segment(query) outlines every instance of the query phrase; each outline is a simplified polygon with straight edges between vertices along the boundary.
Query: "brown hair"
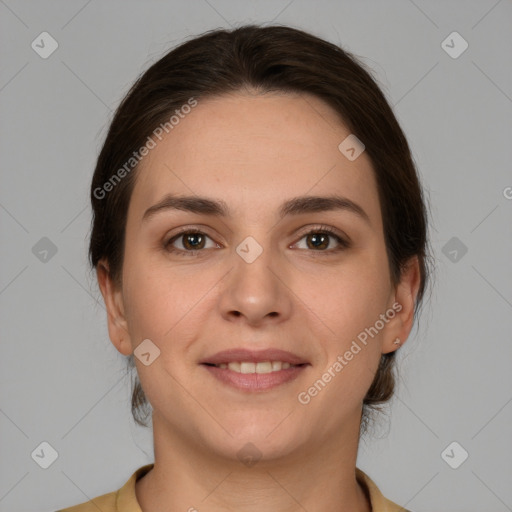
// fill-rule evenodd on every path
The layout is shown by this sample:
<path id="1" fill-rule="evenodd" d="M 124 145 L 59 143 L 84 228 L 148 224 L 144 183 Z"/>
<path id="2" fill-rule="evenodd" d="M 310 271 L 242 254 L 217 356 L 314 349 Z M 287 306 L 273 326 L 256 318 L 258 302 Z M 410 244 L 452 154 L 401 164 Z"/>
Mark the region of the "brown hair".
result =
<path id="1" fill-rule="evenodd" d="M 102 257 L 108 261 L 111 277 L 117 285 L 121 285 L 126 217 L 137 167 L 122 173 L 123 178 L 112 182 L 115 171 L 123 167 L 159 125 L 167 122 L 170 116 L 193 98 L 198 99 L 239 91 L 246 88 L 263 93 L 273 91 L 311 94 L 323 100 L 338 114 L 345 126 L 365 144 L 365 150 L 372 161 L 377 183 L 391 278 L 394 284 L 398 284 L 402 269 L 412 257 L 418 256 L 421 282 L 415 306 L 415 318 L 422 301 L 429 274 L 429 255 L 427 231 L 427 213 L 420 183 L 407 141 L 389 105 L 370 71 L 350 53 L 335 45 L 303 31 L 284 26 L 265 26 L 247 25 L 231 30 L 209 31 L 182 44 L 167 53 L 138 78 L 117 109 L 98 159 L 91 185 L 93 217 L 89 251 L 90 263 L 94 269 Z M 382 355 L 378 370 L 364 400 L 364 412 L 391 399 L 395 386 L 394 368 L 395 352 Z M 145 426 L 150 408 L 137 376 L 132 383 L 132 415 L 138 424 Z M 135 367 L 132 354 L 128 359 L 128 368 Z"/>

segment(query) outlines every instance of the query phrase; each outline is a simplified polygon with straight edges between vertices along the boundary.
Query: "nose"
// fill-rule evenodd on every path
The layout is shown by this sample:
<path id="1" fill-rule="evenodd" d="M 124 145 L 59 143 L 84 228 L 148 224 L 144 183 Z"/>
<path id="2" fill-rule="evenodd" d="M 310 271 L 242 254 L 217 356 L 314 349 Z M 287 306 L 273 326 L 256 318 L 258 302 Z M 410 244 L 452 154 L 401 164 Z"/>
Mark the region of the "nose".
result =
<path id="1" fill-rule="evenodd" d="M 289 287 L 290 273 L 286 271 L 286 266 L 282 260 L 269 249 L 264 249 L 254 260 L 245 257 L 242 246 L 240 253 L 234 251 L 233 258 L 234 267 L 229 273 L 222 289 L 219 305 L 222 317 L 231 322 L 245 323 L 254 327 L 261 326 L 267 323 L 278 324 L 289 318 L 292 310 L 293 302 L 293 293 Z"/>

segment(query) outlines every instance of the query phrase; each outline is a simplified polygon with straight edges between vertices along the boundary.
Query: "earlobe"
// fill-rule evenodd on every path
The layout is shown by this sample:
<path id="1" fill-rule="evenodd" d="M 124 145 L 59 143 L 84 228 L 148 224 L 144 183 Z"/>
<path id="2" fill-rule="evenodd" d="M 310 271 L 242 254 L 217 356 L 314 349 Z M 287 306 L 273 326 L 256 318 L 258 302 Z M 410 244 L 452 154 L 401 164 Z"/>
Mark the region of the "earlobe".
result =
<path id="1" fill-rule="evenodd" d="M 395 294 L 395 303 L 399 304 L 400 308 L 392 322 L 389 329 L 386 333 L 386 338 L 383 343 L 383 348 L 382 353 L 388 353 L 396 350 L 405 343 L 413 326 L 416 300 L 419 289 L 421 277 L 420 272 L 420 266 L 418 257 L 414 255 L 403 269 L 400 281 L 396 287 Z"/>
<path id="2" fill-rule="evenodd" d="M 104 300 L 107 312 L 107 319 L 109 335 L 111 341 L 119 352 L 125 355 L 130 355 L 132 351 L 124 310 L 124 306 L 122 290 L 114 281 L 109 270 L 108 262 L 104 260 L 100 260 L 97 265 L 96 270 L 99 287 Z"/>

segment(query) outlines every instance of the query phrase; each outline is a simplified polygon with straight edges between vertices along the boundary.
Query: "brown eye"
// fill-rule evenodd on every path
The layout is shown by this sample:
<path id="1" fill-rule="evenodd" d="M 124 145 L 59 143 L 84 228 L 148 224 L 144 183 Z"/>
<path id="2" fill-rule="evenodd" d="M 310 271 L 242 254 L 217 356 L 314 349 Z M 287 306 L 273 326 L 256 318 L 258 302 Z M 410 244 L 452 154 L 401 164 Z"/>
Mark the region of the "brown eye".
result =
<path id="1" fill-rule="evenodd" d="M 190 230 L 179 233 L 164 243 L 165 249 L 170 252 L 180 253 L 182 254 L 191 253 L 205 249 L 206 247 L 207 240 L 211 240 L 209 236 L 199 231 L 192 231 Z M 214 247 L 218 246 L 214 243 L 209 247 Z"/>
<path id="2" fill-rule="evenodd" d="M 200 249 L 204 248 L 205 237 L 199 233 L 189 233 L 181 236 L 183 241 L 183 246 L 187 249 L 191 250 Z"/>
<path id="3" fill-rule="evenodd" d="M 327 249 L 329 245 L 330 239 L 330 235 L 323 233 L 314 233 L 306 235 L 307 243 L 309 248 L 318 249 Z"/>
<path id="4" fill-rule="evenodd" d="M 302 236 L 301 240 L 306 239 L 306 247 L 299 247 L 299 249 L 308 249 L 314 252 L 318 252 L 333 253 L 350 247 L 350 242 L 339 235 L 335 231 L 328 227 L 324 227 L 311 230 Z"/>

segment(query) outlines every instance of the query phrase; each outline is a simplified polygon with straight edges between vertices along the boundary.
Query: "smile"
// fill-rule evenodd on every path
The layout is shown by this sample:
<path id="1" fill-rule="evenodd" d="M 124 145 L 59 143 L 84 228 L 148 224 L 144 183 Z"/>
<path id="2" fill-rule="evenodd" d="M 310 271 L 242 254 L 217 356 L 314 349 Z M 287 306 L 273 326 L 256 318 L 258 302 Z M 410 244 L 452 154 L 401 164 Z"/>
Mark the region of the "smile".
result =
<path id="1" fill-rule="evenodd" d="M 228 369 L 235 372 L 245 374 L 264 374 L 281 371 L 297 365 L 293 365 L 288 362 L 275 361 L 255 362 L 242 362 L 221 363 L 213 366 L 223 369 Z"/>
<path id="2" fill-rule="evenodd" d="M 310 364 L 292 364 L 288 362 L 275 361 L 253 362 L 242 362 L 236 362 L 213 364 L 203 363 L 200 365 L 208 371 L 218 382 L 240 391 L 249 392 L 260 392 L 269 391 L 292 381 L 296 379 Z"/>

